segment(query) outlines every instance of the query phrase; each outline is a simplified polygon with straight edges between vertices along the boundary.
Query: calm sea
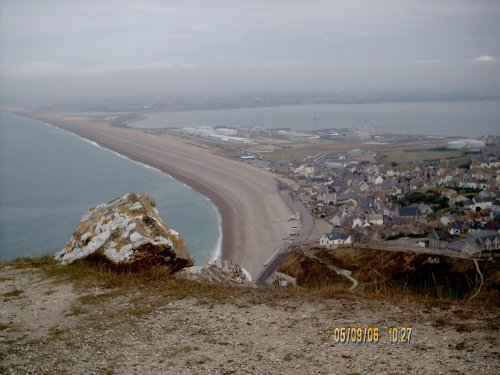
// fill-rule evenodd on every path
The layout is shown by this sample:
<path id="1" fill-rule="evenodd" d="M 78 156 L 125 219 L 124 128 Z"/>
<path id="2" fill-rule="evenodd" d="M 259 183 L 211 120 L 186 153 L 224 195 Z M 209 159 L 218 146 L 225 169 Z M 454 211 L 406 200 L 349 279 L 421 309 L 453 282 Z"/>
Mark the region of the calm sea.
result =
<path id="1" fill-rule="evenodd" d="M 168 225 L 182 234 L 189 250 L 198 265 L 209 259 L 214 249 L 219 247 L 220 229 L 218 212 L 207 198 L 174 179 L 156 170 L 128 159 L 57 128 L 29 119 L 0 112 L 0 260 L 8 260 L 21 257 L 52 254 L 64 247 L 85 211 L 91 207 L 131 191 L 149 194 L 156 200 L 158 210 Z"/>
<path id="2" fill-rule="evenodd" d="M 148 114 L 147 119 L 130 124 L 130 126 L 141 128 L 219 126 L 236 126 L 272 128 L 286 127 L 304 130 L 351 127 L 366 127 L 375 133 L 405 133 L 414 134 L 474 137 L 491 134 L 500 136 L 500 101 L 486 102 L 447 102 L 401 103 L 347 104 L 303 105 L 237 109 L 186 111 Z"/>

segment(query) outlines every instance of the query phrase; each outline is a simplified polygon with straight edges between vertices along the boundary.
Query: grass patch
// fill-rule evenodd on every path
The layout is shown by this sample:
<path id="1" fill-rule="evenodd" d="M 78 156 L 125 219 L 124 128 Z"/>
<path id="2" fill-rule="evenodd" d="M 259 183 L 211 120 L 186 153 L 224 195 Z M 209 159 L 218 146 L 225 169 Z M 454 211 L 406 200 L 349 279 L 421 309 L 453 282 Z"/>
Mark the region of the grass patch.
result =
<path id="1" fill-rule="evenodd" d="M 319 277 L 305 287 L 291 288 L 254 288 L 208 284 L 177 278 L 164 268 L 156 267 L 140 272 L 120 272 L 107 268 L 105 264 L 84 260 L 63 266 L 52 262 L 36 262 L 49 278 L 71 282 L 76 289 L 84 293 L 70 311 L 68 315 L 78 315 L 88 313 L 97 306 L 101 307 L 105 316 L 118 321 L 146 316 L 164 307 L 168 301 L 192 298 L 200 305 L 234 304 L 246 307 L 258 305 L 265 305 L 269 307 L 283 306 L 290 302 L 323 302 L 341 299 L 348 301 L 363 299 L 368 303 L 384 300 L 398 304 L 406 301 L 427 303 L 431 306 L 448 306 L 452 304 L 469 308 L 497 308 L 500 294 L 496 288 L 486 288 L 470 302 L 466 298 L 450 294 L 448 290 L 436 288 L 432 283 L 433 293 L 426 293 L 416 289 L 403 278 L 393 275 L 391 269 L 401 268 L 400 261 L 407 260 L 398 258 L 396 252 L 385 252 L 363 249 L 356 251 L 349 249 L 340 249 L 329 254 L 341 255 L 334 264 L 340 268 L 353 270 L 353 275 L 360 283 L 357 289 L 349 291 L 350 283 L 344 278 L 340 278 L 329 269 L 317 268 L 318 276 L 323 272 L 328 272 L 328 277 Z M 106 302 L 115 297 L 127 297 L 128 303 L 119 309 L 106 310 Z M 102 294 L 87 293 L 94 288 L 106 291 Z M 352 262 L 361 262 L 362 267 L 352 268 Z M 370 258 L 372 263 L 369 268 L 365 257 Z M 484 274 L 494 271 L 494 266 L 491 270 L 485 269 Z M 447 282 L 458 285 L 451 279 Z M 33 261 L 26 261 L 27 266 Z M 309 275 L 315 275 L 310 270 Z"/>
<path id="2" fill-rule="evenodd" d="M 85 295 L 78 298 L 77 301 L 85 305 L 96 305 L 101 303 L 107 299 L 113 296 L 112 292 L 109 294 L 97 294 L 99 295 L 91 294 Z"/>
<path id="3" fill-rule="evenodd" d="M 431 150 L 421 151 L 390 151 L 382 153 L 381 157 L 389 162 L 395 162 L 401 167 L 407 167 L 411 165 L 418 164 L 427 161 L 447 159 L 456 158 L 462 156 L 462 151 L 458 150 L 451 150 L 447 149 L 442 151 Z"/>
<path id="4" fill-rule="evenodd" d="M 279 161 L 283 159 L 288 160 L 302 160 L 308 157 L 316 155 L 319 153 L 328 152 L 338 152 L 350 150 L 359 146 L 359 142 L 342 140 L 341 142 L 319 142 L 303 144 L 294 144 L 288 145 L 271 153 L 266 153 L 266 159 L 273 161 Z"/>
<path id="5" fill-rule="evenodd" d="M 16 268 L 43 268 L 49 266 L 53 266 L 58 264 L 56 260 L 51 256 L 45 256 L 41 257 L 36 257 L 22 258 L 14 260 L 8 263 Z"/>
<path id="6" fill-rule="evenodd" d="M 31 268 L 34 263 L 44 272 L 47 277 L 70 282 L 80 291 L 86 291 L 93 288 L 107 289 L 106 294 L 86 294 L 77 300 L 83 305 L 93 305 L 105 302 L 108 298 L 121 295 L 130 295 L 136 292 L 144 298 L 149 296 L 164 297 L 171 299 L 182 299 L 192 297 L 197 298 L 198 303 L 206 304 L 227 303 L 242 295 L 246 296 L 254 303 L 268 303 L 268 293 L 276 293 L 272 291 L 265 291 L 254 288 L 206 284 L 180 278 L 173 276 L 168 268 L 157 266 L 137 272 L 129 270 L 119 270 L 109 267 L 109 264 L 98 259 L 81 260 L 67 265 L 61 265 L 53 260 L 37 262 L 31 259 L 14 261 L 18 267 Z M 154 302 L 160 298 L 156 298 L 151 301 L 152 305 L 161 302 Z M 283 290 L 277 290 L 277 295 L 282 296 Z"/>
<path id="7" fill-rule="evenodd" d="M 435 208 L 440 209 L 444 209 L 448 208 L 448 198 L 439 195 L 433 191 L 429 191 L 425 193 L 418 191 L 417 191 L 406 194 L 406 195 L 397 202 L 403 206 L 410 206 L 416 204 L 422 203 L 426 203 Z"/>
<path id="8" fill-rule="evenodd" d="M 4 294 L 4 301 L 8 301 L 14 299 L 19 299 L 24 293 L 24 291 L 18 289 L 13 291 L 5 293 Z"/>
<path id="9" fill-rule="evenodd" d="M 84 314 L 87 312 L 87 311 L 88 310 L 81 306 L 73 306 L 70 311 L 65 315 L 68 316 L 76 316 Z"/>
<path id="10" fill-rule="evenodd" d="M 54 338 L 60 337 L 69 331 L 67 329 L 63 329 L 56 327 L 54 327 L 49 330 L 49 333 L 52 338 Z"/>

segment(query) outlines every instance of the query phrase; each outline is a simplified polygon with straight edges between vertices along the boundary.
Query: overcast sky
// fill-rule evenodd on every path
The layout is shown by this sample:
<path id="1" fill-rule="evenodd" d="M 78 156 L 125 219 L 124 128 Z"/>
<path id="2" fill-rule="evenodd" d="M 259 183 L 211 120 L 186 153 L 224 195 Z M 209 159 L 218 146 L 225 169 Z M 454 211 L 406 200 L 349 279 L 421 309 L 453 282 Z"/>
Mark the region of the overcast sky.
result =
<path id="1" fill-rule="evenodd" d="M 1 88 L 4 101 L 13 98 L 56 98 L 60 97 L 150 95 L 242 91 L 296 91 L 357 92 L 379 91 L 430 92 L 464 91 L 477 93 L 500 91 L 500 0 L 213 0 L 142 1 L 120 0 L 1 0 Z"/>

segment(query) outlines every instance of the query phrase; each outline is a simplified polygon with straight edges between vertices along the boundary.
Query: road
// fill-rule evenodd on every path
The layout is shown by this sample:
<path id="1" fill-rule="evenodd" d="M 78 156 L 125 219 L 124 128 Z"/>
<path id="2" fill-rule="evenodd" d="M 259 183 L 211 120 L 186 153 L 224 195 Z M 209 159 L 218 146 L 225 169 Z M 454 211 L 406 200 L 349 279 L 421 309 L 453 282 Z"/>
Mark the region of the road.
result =
<path id="1" fill-rule="evenodd" d="M 287 205 L 291 208 L 293 212 L 298 212 L 300 216 L 301 225 L 296 239 L 292 241 L 288 240 L 283 243 L 281 247 L 277 249 L 260 274 L 255 280 L 255 284 L 259 286 L 268 286 L 269 281 L 277 270 L 285 258 L 288 252 L 294 248 L 302 246 L 303 242 L 308 240 L 312 232 L 314 225 L 314 219 L 305 206 L 297 199 L 292 198 L 291 194 L 287 187 L 282 183 L 278 182 L 280 193 Z"/>
<path id="2" fill-rule="evenodd" d="M 286 185 L 282 182 L 278 180 L 278 185 L 282 198 L 293 211 L 300 213 L 301 225 L 296 239 L 292 241 L 285 241 L 281 246 L 274 254 L 265 266 L 265 267 L 255 281 L 255 285 L 263 287 L 268 286 L 271 279 L 274 274 L 278 269 L 290 250 L 298 247 L 302 247 L 303 242 L 308 240 L 312 232 L 314 225 L 314 219 L 311 214 L 301 201 L 295 198 Z M 358 286 L 358 281 L 352 276 L 350 271 L 341 269 L 337 267 L 327 263 L 303 249 L 304 255 L 323 264 L 339 275 L 348 279 L 352 283 L 350 291 Z"/>
<path id="3" fill-rule="evenodd" d="M 417 242 L 423 239 L 405 238 L 407 239 L 401 239 L 386 241 L 366 243 L 362 243 L 356 244 L 356 247 L 363 248 L 367 248 L 377 250 L 393 251 L 402 252 L 411 252 L 427 254 L 439 255 L 443 255 L 451 257 L 462 258 L 470 259 L 471 257 L 465 254 L 455 251 L 447 249 L 441 249 L 430 247 L 423 247 L 418 245 Z"/>
<path id="4" fill-rule="evenodd" d="M 288 251 L 292 249 L 293 247 L 298 245 L 296 241 L 292 242 L 286 241 L 276 252 L 264 269 L 255 281 L 255 285 L 262 287 L 268 286 L 269 281 L 280 266 L 283 261 L 288 254 Z"/>
<path id="5" fill-rule="evenodd" d="M 314 218 L 308 210 L 301 201 L 293 197 L 292 193 L 288 190 L 281 190 L 280 193 L 282 197 L 285 202 L 294 212 L 298 212 L 300 215 L 301 226 L 298 232 L 297 241 L 300 241 L 301 243 L 306 242 L 309 238 L 312 232 L 314 225 Z"/>

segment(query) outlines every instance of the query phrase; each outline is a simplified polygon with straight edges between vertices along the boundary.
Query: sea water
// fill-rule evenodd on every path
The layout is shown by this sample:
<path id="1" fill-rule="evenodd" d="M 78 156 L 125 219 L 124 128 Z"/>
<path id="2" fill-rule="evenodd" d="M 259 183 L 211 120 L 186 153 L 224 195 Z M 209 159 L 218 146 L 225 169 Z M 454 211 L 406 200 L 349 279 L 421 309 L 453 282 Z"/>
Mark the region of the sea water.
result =
<path id="1" fill-rule="evenodd" d="M 181 233 L 190 252 L 198 265 L 208 260 L 220 251 L 220 218 L 214 205 L 205 197 L 187 186 L 155 169 L 133 161 L 61 129 L 27 118 L 0 112 L 0 260 L 8 260 L 20 257 L 50 255 L 63 248 L 87 209 L 132 191 L 148 194 L 155 199 L 158 210 L 168 226 Z"/>

